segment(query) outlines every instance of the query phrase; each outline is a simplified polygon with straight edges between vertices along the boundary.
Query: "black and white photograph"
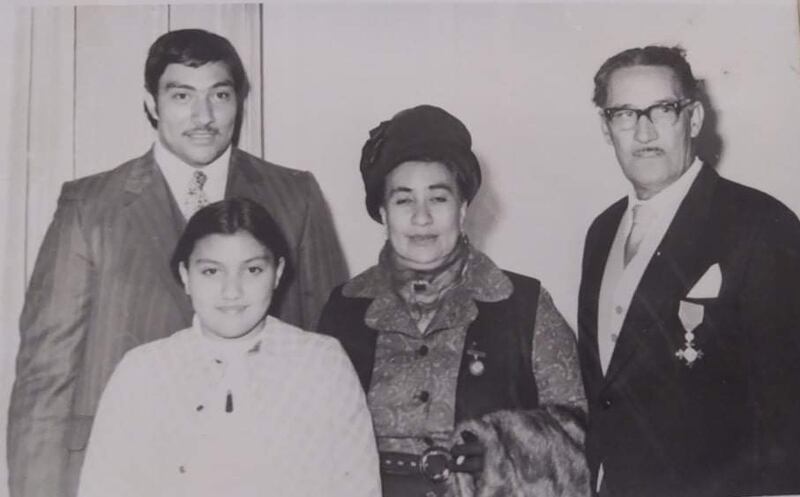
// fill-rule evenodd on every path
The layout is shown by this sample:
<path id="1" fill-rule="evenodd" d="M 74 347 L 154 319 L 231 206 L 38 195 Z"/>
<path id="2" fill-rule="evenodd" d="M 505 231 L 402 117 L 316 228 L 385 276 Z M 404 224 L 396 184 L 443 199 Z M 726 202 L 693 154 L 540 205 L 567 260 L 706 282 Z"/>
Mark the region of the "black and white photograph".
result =
<path id="1" fill-rule="evenodd" d="M 15 0 L 0 9 L 0 314 L 0 497 L 319 497 L 735 497 L 800 495 L 800 6 L 799 0 L 556 0 L 544 1 L 342 0 L 238 2 Z"/>

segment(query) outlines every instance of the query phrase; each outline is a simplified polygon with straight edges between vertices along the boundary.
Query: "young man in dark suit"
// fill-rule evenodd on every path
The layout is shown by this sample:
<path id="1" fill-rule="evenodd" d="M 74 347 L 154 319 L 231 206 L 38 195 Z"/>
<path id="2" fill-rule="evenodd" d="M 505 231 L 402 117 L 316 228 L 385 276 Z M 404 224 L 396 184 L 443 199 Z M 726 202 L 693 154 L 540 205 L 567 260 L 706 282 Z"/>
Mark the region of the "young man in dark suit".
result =
<path id="1" fill-rule="evenodd" d="M 800 492 L 800 314 L 800 222 L 790 210 L 766 194 L 721 178 L 713 168 L 696 159 L 693 142 L 701 130 L 705 110 L 698 98 L 697 83 L 681 49 L 652 46 L 623 51 L 607 60 L 596 74 L 594 102 L 600 109 L 602 130 L 633 190 L 598 216 L 589 229 L 585 246 L 579 302 L 579 353 L 590 410 L 587 450 L 595 490 L 606 496 L 736 496 Z"/>
<path id="2" fill-rule="evenodd" d="M 169 270 L 170 256 L 182 228 L 194 211 L 206 204 L 229 197 L 247 197 L 263 205 L 278 222 L 290 246 L 291 281 L 274 311 L 282 320 L 309 329 L 315 326 L 319 313 L 331 289 L 348 276 L 332 220 L 316 180 L 310 173 L 289 169 L 260 160 L 234 147 L 249 86 L 240 58 L 227 39 L 202 30 L 178 30 L 163 35 L 151 46 L 145 66 L 145 108 L 158 136 L 150 151 L 109 171 L 64 184 L 56 213 L 43 242 L 30 283 L 20 323 L 21 341 L 9 415 L 8 438 L 9 479 L 12 497 L 74 496 L 85 447 L 99 398 L 107 379 L 124 353 L 134 346 L 166 336 L 191 324 L 192 314 L 189 301 Z"/>

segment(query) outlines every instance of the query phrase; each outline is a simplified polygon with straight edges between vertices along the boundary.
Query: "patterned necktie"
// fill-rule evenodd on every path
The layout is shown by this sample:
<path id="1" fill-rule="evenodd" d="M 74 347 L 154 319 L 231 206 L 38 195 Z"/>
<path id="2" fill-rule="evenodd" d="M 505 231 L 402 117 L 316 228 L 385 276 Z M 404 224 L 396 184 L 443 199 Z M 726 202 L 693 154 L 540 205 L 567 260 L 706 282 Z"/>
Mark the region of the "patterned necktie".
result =
<path id="1" fill-rule="evenodd" d="M 644 204 L 638 204 L 632 208 L 632 222 L 631 229 L 624 248 L 624 265 L 627 266 L 637 253 L 651 223 L 653 216 L 652 208 Z"/>
<path id="2" fill-rule="evenodd" d="M 187 217 L 191 217 L 196 211 L 209 204 L 209 201 L 203 188 L 207 180 L 207 175 L 203 172 L 198 170 L 193 173 L 190 181 L 185 201 Z"/>

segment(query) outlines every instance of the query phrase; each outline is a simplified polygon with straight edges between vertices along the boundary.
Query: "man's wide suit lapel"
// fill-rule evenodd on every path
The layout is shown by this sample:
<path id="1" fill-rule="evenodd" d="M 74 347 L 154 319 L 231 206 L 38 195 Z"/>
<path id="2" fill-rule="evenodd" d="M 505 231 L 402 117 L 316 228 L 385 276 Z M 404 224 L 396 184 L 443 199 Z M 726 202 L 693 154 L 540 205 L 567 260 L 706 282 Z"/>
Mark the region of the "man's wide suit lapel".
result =
<path id="1" fill-rule="evenodd" d="M 676 328 L 667 324 L 677 321 L 679 301 L 685 298 L 692 286 L 713 263 L 714 245 L 714 226 L 710 219 L 711 203 L 718 176 L 710 167 L 704 166 L 683 200 L 662 240 L 644 272 L 631 301 L 604 379 L 606 385 L 616 381 L 621 374 L 636 364 L 651 364 L 673 354 L 683 346 L 683 337 L 669 332 Z M 612 240 L 617 226 L 610 235 Z"/>
<path id="2" fill-rule="evenodd" d="M 274 216 L 274 207 L 271 203 L 271 199 L 275 198 L 274 192 L 271 191 L 271 184 L 265 180 L 263 176 L 255 165 L 249 162 L 243 154 L 234 148 L 231 153 L 230 164 L 225 193 L 225 198 L 231 198 L 235 197 L 248 198 L 262 204 Z"/>
<path id="3" fill-rule="evenodd" d="M 297 273 L 303 269 L 315 270 L 315 268 L 298 268 L 305 218 L 307 211 L 305 192 L 299 196 L 298 187 L 301 183 L 301 178 L 292 171 L 285 170 L 275 165 L 265 167 L 248 154 L 234 148 L 231 154 L 229 173 L 225 194 L 226 198 L 238 197 L 253 200 L 264 207 L 281 229 L 289 250 L 289 264 L 283 275 L 283 283 L 273 298 L 270 312 L 284 320 L 299 325 L 302 311 L 298 307 L 302 302 L 303 298 L 299 289 Z"/>
<path id="4" fill-rule="evenodd" d="M 582 271 L 582 278 L 579 299 L 579 348 L 583 357 L 582 368 L 586 392 L 596 392 L 604 380 L 599 353 L 598 332 L 599 298 L 605 266 L 618 226 L 627 207 L 627 199 L 623 198 L 614 204 L 598 217 L 587 235 Z"/>
<path id="5" fill-rule="evenodd" d="M 123 207 L 129 220 L 130 233 L 128 235 L 136 247 L 148 251 L 152 266 L 160 275 L 164 288 L 173 298 L 175 306 L 180 310 L 185 322 L 190 322 L 193 312 L 183 289 L 175 280 L 170 269 L 170 260 L 177 241 L 185 223 L 151 150 L 136 163 L 126 181 L 124 189 Z"/>
<path id="6" fill-rule="evenodd" d="M 185 322 L 190 322 L 193 312 L 183 289 L 174 279 L 169 264 L 174 249 L 186 222 L 181 213 L 151 150 L 135 164 L 125 182 L 123 205 L 126 215 L 129 219 L 130 235 L 138 247 L 149 252 L 149 257 L 159 274 L 164 287 L 173 299 L 176 307 L 180 310 Z M 231 154 L 231 158 L 226 189 L 226 198 L 235 196 L 246 197 L 264 203 L 264 196 L 262 192 L 264 182 L 256 169 L 245 161 L 235 148 Z"/>

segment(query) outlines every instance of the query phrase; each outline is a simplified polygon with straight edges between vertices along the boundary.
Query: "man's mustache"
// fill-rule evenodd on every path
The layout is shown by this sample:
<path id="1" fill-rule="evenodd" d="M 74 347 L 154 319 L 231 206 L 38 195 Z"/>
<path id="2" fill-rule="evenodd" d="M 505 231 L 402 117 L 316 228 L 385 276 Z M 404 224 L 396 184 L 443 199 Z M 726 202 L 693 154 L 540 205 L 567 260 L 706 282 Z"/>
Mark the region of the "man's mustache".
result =
<path id="1" fill-rule="evenodd" d="M 640 157 L 650 155 L 664 155 L 665 151 L 659 147 L 646 147 L 635 150 L 632 154 L 636 157 Z"/>
<path id="2" fill-rule="evenodd" d="M 212 134 L 214 135 L 219 134 L 219 130 L 216 127 L 210 126 L 201 127 L 195 128 L 188 130 L 183 133 L 184 135 L 203 134 Z"/>

